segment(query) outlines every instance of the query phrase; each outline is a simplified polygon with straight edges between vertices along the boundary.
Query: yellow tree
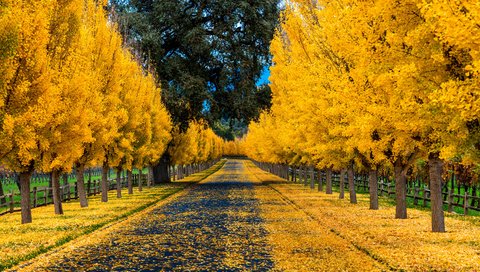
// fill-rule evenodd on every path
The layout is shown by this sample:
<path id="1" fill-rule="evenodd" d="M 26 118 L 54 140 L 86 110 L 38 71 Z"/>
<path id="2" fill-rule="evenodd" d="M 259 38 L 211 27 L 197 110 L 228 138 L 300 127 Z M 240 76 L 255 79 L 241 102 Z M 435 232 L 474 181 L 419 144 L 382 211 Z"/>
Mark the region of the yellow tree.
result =
<path id="1" fill-rule="evenodd" d="M 14 58 L 18 45 L 19 32 L 20 27 L 18 18 L 21 16 L 21 10 L 14 6 L 12 1 L 3 1 L 0 5 L 0 89 L 2 92 L 2 98 L 6 97 L 6 83 L 14 76 L 15 68 L 15 58 Z M 3 99 L 1 100 L 1 106 L 3 106 Z"/>
<path id="2" fill-rule="evenodd" d="M 119 130 L 128 120 L 128 113 L 122 106 L 120 95 L 122 88 L 123 79 L 126 75 L 122 65 L 125 59 L 124 50 L 122 47 L 122 39 L 119 33 L 115 30 L 113 25 L 107 21 L 104 10 L 105 1 L 97 4 L 93 7 L 95 12 L 92 18 L 92 25 L 94 36 L 92 55 L 93 66 L 100 82 L 99 88 L 102 95 L 102 117 L 104 121 L 104 125 L 94 141 L 99 144 L 103 150 L 102 159 L 98 160 L 102 165 L 102 177 L 101 181 L 102 195 L 102 202 L 108 202 L 108 174 L 109 168 L 117 166 L 116 162 L 111 162 L 113 149 L 109 145 L 119 138 Z"/>
<path id="3" fill-rule="evenodd" d="M 170 117 L 166 109 L 161 100 L 160 92 L 160 88 L 151 88 L 154 94 L 150 96 L 150 100 L 149 104 L 151 108 L 151 119 L 152 135 L 152 139 L 149 145 L 147 155 L 145 159 L 145 166 L 148 166 L 151 170 L 153 165 L 154 165 L 161 159 L 161 155 L 165 153 L 168 145 L 172 138 L 171 132 L 172 130 L 172 123 Z M 149 81 L 151 86 L 154 87 L 154 80 L 152 76 Z"/>
<path id="4" fill-rule="evenodd" d="M 343 97 L 345 92 L 349 91 L 348 64 L 328 43 L 321 17 L 323 11 L 318 3 L 309 1 L 293 1 L 284 14 L 284 24 L 272 43 L 271 49 L 274 62 L 271 78 L 272 83 L 273 101 L 272 111 L 278 116 L 282 116 L 282 122 L 291 123 L 290 136 L 293 140 L 295 153 L 308 161 L 312 161 L 320 168 L 326 169 L 327 175 L 327 194 L 332 192 L 331 180 L 332 170 L 339 170 L 345 168 L 349 168 L 350 199 L 352 203 L 356 202 L 353 179 L 353 162 L 354 154 L 345 148 L 345 142 L 347 138 L 343 135 L 341 126 L 345 126 L 345 117 L 346 109 Z M 339 196 L 343 199 L 343 190 Z"/>
<path id="5" fill-rule="evenodd" d="M 186 131 L 182 133 L 178 127 L 174 129 L 173 138 L 169 151 L 173 164 L 181 166 L 187 165 L 190 169 L 194 163 L 197 167 L 201 164 L 209 160 L 219 158 L 222 154 L 223 146 L 223 142 L 208 126 L 206 122 L 202 120 L 190 122 Z"/>
<path id="6" fill-rule="evenodd" d="M 480 31 L 480 7 L 477 1 L 439 1 L 422 2 L 420 6 L 425 23 L 425 30 L 430 32 L 434 39 L 431 59 L 440 66 L 443 77 L 436 76 L 436 85 L 429 97 L 431 106 L 430 111 L 440 116 L 441 126 L 434 126 L 434 136 L 429 147 L 429 170 L 432 195 L 432 231 L 445 231 L 443 215 L 443 202 L 441 192 L 442 169 L 445 160 L 452 159 L 460 157 L 464 165 L 479 165 L 480 143 L 479 139 L 480 131 L 480 101 L 479 90 L 480 49 L 479 45 Z"/>
<path id="7" fill-rule="evenodd" d="M 117 194 L 117 198 L 121 198 L 121 174 L 123 169 L 131 169 L 133 161 L 134 147 L 136 140 L 135 130 L 140 129 L 142 104 L 140 99 L 137 101 L 136 97 L 146 95 L 144 88 L 142 72 L 136 63 L 128 52 L 125 50 L 116 57 L 119 67 L 119 78 L 121 81 L 121 89 L 119 96 L 121 102 L 116 108 L 124 115 L 122 119 L 123 123 L 119 124 L 115 138 L 104 147 L 106 151 L 106 159 L 111 167 L 115 167 L 117 172 L 116 184 Z"/>
<path id="8" fill-rule="evenodd" d="M 52 11 L 49 26 L 49 41 L 47 45 L 52 96 L 49 101 L 43 101 L 44 111 L 51 112 L 51 119 L 41 131 L 38 145 L 41 151 L 37 168 L 45 172 L 51 172 L 54 204 L 56 214 L 63 214 L 61 201 L 59 177 L 62 171 L 70 171 L 73 164 L 83 153 L 83 145 L 92 141 L 91 132 L 88 128 L 91 121 L 90 116 L 84 113 L 84 108 L 88 107 L 89 91 L 83 83 L 86 79 L 78 62 L 86 56 L 81 54 L 80 31 L 82 24 L 82 13 L 84 9 L 84 0 L 71 0 L 52 3 Z"/>
<path id="9" fill-rule="evenodd" d="M 21 192 L 22 223 L 28 223 L 32 222 L 30 206 L 30 178 L 35 168 L 35 161 L 38 161 L 41 151 L 40 146 L 40 131 L 51 121 L 53 112 L 46 111 L 43 106 L 44 102 L 51 102 L 52 92 L 49 70 L 47 46 L 49 37 L 49 23 L 52 1 L 37 1 L 33 2 L 21 1 L 12 1 L 7 8 L 18 24 L 17 32 L 10 32 L 12 39 L 17 41 L 9 51 L 14 53 L 14 57 L 9 57 L 9 70 L 14 72 L 6 78 L 2 86 L 2 103 L 1 113 L 2 129 L 0 133 L 0 141 L 2 145 L 2 162 L 9 168 L 19 173 Z"/>

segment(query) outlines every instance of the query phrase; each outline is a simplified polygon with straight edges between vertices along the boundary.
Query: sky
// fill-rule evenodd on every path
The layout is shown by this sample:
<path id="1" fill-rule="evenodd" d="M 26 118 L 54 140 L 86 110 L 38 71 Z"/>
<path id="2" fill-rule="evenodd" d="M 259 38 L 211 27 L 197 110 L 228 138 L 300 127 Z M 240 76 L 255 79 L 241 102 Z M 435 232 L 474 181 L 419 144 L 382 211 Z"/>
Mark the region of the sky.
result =
<path id="1" fill-rule="evenodd" d="M 264 67 L 264 69 L 263 69 L 260 77 L 256 84 L 258 86 L 265 84 L 269 84 L 271 82 L 268 79 L 270 75 L 269 67 Z"/>

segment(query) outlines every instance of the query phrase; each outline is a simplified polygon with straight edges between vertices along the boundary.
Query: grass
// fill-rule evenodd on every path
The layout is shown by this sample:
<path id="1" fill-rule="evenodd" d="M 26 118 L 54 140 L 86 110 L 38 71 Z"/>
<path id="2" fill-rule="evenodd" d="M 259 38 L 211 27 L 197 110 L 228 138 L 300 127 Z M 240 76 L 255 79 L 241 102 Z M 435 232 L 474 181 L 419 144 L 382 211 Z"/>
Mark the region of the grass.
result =
<path id="1" fill-rule="evenodd" d="M 9 179 L 2 179 L 0 182 L 2 182 L 3 189 L 5 193 L 9 193 L 12 191 L 15 193 L 19 193 L 19 189 L 16 183 L 15 183 L 12 178 Z M 49 187 L 49 182 L 43 178 L 39 178 L 33 177 L 31 183 L 31 188 L 36 187 Z M 72 185 L 76 183 L 76 178 L 70 174 L 68 178 L 68 183 Z M 93 180 L 97 180 L 101 179 L 101 174 L 92 174 L 91 179 Z M 111 170 L 109 173 L 109 178 L 115 178 L 116 174 Z M 88 172 L 85 172 L 84 177 L 85 182 L 89 180 Z M 132 174 L 138 174 L 138 170 L 134 169 Z M 147 173 L 147 169 L 143 169 L 141 173 Z M 64 182 L 62 176 L 60 182 L 62 186 Z"/>
<path id="2" fill-rule="evenodd" d="M 2 182 L 3 190 L 5 194 L 14 193 L 14 207 L 19 208 L 21 199 L 19 189 L 16 183 L 15 183 L 11 177 L 10 179 L 6 179 L 0 180 Z M 31 181 L 30 189 L 33 190 L 34 187 L 49 187 L 49 182 L 43 178 L 34 177 Z M 76 182 L 76 177 L 69 175 L 68 182 L 71 186 L 70 191 L 73 196 L 74 190 L 74 186 Z M 101 174 L 93 174 L 91 177 L 92 181 L 99 180 L 101 179 Z M 113 171 L 109 171 L 109 178 L 113 178 L 117 176 Z M 87 180 L 88 182 L 89 177 L 87 172 L 85 172 L 84 179 L 86 184 Z M 37 196 L 40 200 L 44 197 L 43 193 L 38 192 Z M 0 208 L 0 213 L 5 211 L 9 209 L 9 207 Z M 139 171 L 137 169 L 133 169 L 133 174 L 138 174 Z M 60 184 L 62 185 L 64 184 L 63 177 L 61 177 Z M 147 173 L 148 169 L 143 169 L 141 173 Z"/>
<path id="3" fill-rule="evenodd" d="M 122 191 L 123 198 L 117 199 L 114 191 L 109 191 L 109 201 L 105 203 L 101 202 L 101 196 L 89 197 L 89 208 L 81 208 L 77 200 L 63 204 L 64 215 L 53 215 L 53 205 L 37 208 L 32 210 L 33 223 L 20 225 L 20 213 L 7 214 L 0 217 L 0 253 L 0 271 L 7 269 L 51 250 L 79 237 L 90 233 L 109 224 L 119 221 L 133 214 L 143 210 L 180 191 L 189 185 L 200 181 L 212 174 L 223 166 L 223 160 L 209 169 L 190 176 L 180 181 L 167 184 L 163 184 L 150 188 L 144 188 L 142 193 L 135 190 L 133 195 L 128 195 L 126 189 Z"/>

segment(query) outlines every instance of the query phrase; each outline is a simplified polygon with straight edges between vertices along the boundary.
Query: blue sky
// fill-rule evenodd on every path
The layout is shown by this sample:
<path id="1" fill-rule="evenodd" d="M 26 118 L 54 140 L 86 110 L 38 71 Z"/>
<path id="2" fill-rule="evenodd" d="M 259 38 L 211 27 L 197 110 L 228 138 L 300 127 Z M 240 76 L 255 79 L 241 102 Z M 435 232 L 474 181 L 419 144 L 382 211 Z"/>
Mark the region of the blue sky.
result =
<path id="1" fill-rule="evenodd" d="M 264 69 L 263 69 L 260 77 L 258 81 L 257 82 L 257 86 L 263 85 L 264 84 L 268 84 L 270 83 L 268 79 L 268 78 L 270 75 L 269 67 L 264 67 Z"/>

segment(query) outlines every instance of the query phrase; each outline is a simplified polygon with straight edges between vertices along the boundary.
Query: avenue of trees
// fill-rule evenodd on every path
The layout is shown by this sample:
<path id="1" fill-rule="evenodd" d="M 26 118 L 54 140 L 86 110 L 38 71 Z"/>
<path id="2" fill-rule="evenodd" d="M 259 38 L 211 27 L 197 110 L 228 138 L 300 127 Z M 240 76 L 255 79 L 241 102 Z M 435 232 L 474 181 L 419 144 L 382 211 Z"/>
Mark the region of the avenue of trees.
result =
<path id="1" fill-rule="evenodd" d="M 261 110 L 269 108 L 271 99 L 269 86 L 256 86 L 265 67 L 269 66 L 271 62 L 269 47 L 279 20 L 279 0 L 265 0 L 261 1 L 233 0 L 218 1 L 214 0 L 188 1 L 166 0 L 159 1 L 147 0 L 111 0 L 110 6 L 128 43 L 133 47 L 139 48 L 141 59 L 154 67 L 162 86 L 162 98 L 171 116 L 173 122 L 183 133 L 193 120 L 205 120 L 219 134 L 231 141 L 239 124 L 244 129 L 250 120 L 257 119 Z M 155 180 L 168 181 L 168 166 L 173 158 L 166 153 L 154 168 Z M 226 131 L 221 127 L 226 122 L 230 128 Z"/>
<path id="2" fill-rule="evenodd" d="M 312 165 L 327 172 L 327 179 L 333 171 L 347 171 L 349 183 L 353 183 L 353 171 L 369 172 L 372 208 L 377 210 L 376 183 L 378 171 L 388 170 L 396 180 L 396 218 L 407 218 L 406 197 L 407 172 L 426 168 L 431 193 L 432 227 L 433 232 L 445 232 L 441 190 L 445 163 L 454 163 L 471 169 L 472 177 L 478 179 L 480 143 L 480 80 L 480 7 L 476 1 L 451 1 L 443 0 L 421 1 L 414 0 L 402 1 L 334 1 L 290 0 L 287 4 L 271 46 L 273 61 L 270 78 L 273 97 L 271 110 L 261 114 L 260 120 L 250 124 L 245 146 L 246 154 L 255 160 L 274 163 Z M 354 187 L 350 184 L 350 201 L 356 203 Z M 327 193 L 332 191 L 327 181 Z"/>
<path id="3" fill-rule="evenodd" d="M 22 223 L 31 223 L 30 177 L 34 171 L 51 173 L 55 214 L 63 214 L 59 180 L 60 174 L 76 169 L 77 183 L 81 207 L 88 206 L 83 180 L 84 168 L 102 165 L 102 201 L 108 201 L 107 173 L 110 168 L 116 169 L 118 174 L 127 169 L 129 179 L 133 168 L 143 169 L 157 163 L 162 155 L 168 153 L 183 152 L 182 138 L 177 137 L 176 142 L 172 144 L 172 131 L 179 131 L 172 123 L 170 115 L 162 102 L 161 91 L 155 77 L 125 44 L 114 22 L 108 18 L 106 11 L 107 1 L 87 0 L 43 0 L 39 1 L 1 0 L 0 8 L 0 165 L 19 174 L 21 197 Z M 188 138 L 188 144 L 196 147 L 188 152 L 188 159 L 200 162 L 221 156 L 223 142 L 209 129 L 201 123 L 193 122 L 181 137 Z M 177 163 L 191 163 L 186 158 L 175 155 Z M 116 196 L 121 197 L 121 189 Z"/>

